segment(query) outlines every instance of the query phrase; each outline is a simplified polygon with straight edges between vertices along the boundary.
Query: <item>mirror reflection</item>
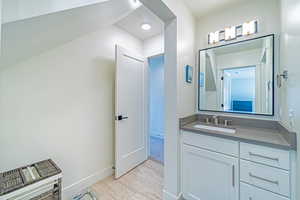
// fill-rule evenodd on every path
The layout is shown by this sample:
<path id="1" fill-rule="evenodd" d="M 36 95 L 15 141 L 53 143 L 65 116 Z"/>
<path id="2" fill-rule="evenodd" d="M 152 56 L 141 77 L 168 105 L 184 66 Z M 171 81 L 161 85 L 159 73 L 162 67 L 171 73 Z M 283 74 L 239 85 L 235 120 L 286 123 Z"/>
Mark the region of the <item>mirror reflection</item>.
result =
<path id="1" fill-rule="evenodd" d="M 198 88 L 199 92 L 198 101 L 199 111 L 216 111 L 268 115 L 273 115 L 274 81 L 273 73 L 274 69 L 273 49 L 274 37 L 273 35 L 263 37 L 239 42 L 227 45 L 200 50 L 199 55 L 199 83 Z"/>

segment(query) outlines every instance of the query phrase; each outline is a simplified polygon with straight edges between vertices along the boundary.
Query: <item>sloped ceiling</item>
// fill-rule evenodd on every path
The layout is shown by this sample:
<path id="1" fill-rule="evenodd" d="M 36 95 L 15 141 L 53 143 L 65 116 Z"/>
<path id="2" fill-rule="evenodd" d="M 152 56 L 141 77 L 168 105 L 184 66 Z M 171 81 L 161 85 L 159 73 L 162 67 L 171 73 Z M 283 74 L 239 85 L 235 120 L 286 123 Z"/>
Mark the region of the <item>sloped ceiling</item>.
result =
<path id="1" fill-rule="evenodd" d="M 7 23 L 30 18 L 44 15 L 75 8 L 94 4 L 108 1 L 110 0 L 71 0 L 73 1 L 67 0 L 2 0 L 3 2 L 3 19 L 2 23 Z"/>
<path id="2" fill-rule="evenodd" d="M 142 40 L 144 40 L 162 33 L 164 29 L 164 25 L 162 21 L 160 19 L 144 6 L 141 6 L 135 10 L 125 17 L 116 23 L 117 26 L 122 29 L 126 31 L 136 37 Z M 146 31 L 140 28 L 143 23 L 147 23 L 151 25 L 152 27 L 150 30 Z"/>
<path id="3" fill-rule="evenodd" d="M 2 52 L 0 59 L 0 66 L 2 67 L 11 65 L 25 59 L 41 53 L 45 51 L 53 48 L 86 34 L 115 23 L 137 8 L 132 5 L 131 0 L 111 0 L 109 1 L 69 10 L 18 21 L 9 23 L 3 24 L 2 29 Z"/>

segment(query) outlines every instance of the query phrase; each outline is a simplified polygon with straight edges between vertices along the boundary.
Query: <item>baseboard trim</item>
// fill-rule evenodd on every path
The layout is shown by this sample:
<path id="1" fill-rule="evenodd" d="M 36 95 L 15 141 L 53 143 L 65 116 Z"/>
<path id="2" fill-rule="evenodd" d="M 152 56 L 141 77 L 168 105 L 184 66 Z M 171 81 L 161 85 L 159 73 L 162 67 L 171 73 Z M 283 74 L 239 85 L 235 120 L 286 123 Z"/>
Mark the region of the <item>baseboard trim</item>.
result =
<path id="1" fill-rule="evenodd" d="M 163 192 L 163 200 L 183 200 L 183 196 L 181 192 L 179 195 L 175 195 L 169 192 L 164 189 Z"/>
<path id="2" fill-rule="evenodd" d="M 87 190 L 87 188 L 91 186 L 97 182 L 113 174 L 113 171 L 112 166 L 110 166 L 93 174 L 78 181 L 64 188 L 62 194 L 63 194 L 62 199 L 65 200 L 69 200 L 73 197 L 77 195 L 86 190 Z"/>

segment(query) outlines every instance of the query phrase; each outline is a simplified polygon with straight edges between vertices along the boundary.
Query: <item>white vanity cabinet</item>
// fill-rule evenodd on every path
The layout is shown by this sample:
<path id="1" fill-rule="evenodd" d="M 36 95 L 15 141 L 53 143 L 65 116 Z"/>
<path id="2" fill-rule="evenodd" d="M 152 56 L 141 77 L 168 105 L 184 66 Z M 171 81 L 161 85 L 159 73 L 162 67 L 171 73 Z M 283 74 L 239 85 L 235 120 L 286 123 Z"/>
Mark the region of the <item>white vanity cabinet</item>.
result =
<path id="1" fill-rule="evenodd" d="M 182 192 L 185 200 L 278 200 L 295 200 L 295 181 L 293 177 L 295 177 L 295 159 L 292 155 L 292 151 L 273 148 L 265 146 L 246 143 L 233 140 L 196 133 L 182 131 L 182 137 L 181 141 L 182 151 Z"/>
<path id="2" fill-rule="evenodd" d="M 183 135 L 182 154 L 182 177 L 183 195 L 184 199 L 189 200 L 238 200 L 239 194 L 239 169 L 238 158 L 230 155 L 238 151 L 238 142 L 228 142 L 228 140 L 201 135 L 197 135 L 192 133 L 187 133 Z M 217 151 L 221 148 L 226 154 Z M 200 144 L 205 141 L 205 146 Z M 189 139 L 193 138 L 193 140 Z"/>

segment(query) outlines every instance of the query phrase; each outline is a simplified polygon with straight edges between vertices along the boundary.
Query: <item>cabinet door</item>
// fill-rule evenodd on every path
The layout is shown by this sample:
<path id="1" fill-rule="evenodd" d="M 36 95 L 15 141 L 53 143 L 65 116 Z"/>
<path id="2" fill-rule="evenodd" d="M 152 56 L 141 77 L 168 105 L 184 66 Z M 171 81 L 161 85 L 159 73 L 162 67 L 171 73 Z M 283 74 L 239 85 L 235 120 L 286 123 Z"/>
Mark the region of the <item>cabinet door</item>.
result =
<path id="1" fill-rule="evenodd" d="M 239 179 L 238 174 L 239 174 L 238 163 L 238 159 L 233 157 L 227 156 L 222 154 L 209 151 L 187 145 L 183 145 L 182 165 L 183 193 L 185 200 L 238 200 Z"/>

